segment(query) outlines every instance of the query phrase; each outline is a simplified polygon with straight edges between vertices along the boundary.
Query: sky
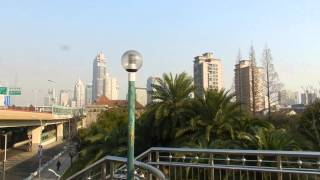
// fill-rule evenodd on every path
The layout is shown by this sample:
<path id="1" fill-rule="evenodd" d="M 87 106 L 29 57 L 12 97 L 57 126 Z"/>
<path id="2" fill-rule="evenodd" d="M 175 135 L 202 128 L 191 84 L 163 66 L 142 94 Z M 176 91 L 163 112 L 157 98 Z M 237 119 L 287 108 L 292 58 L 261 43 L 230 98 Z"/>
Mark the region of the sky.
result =
<path id="1" fill-rule="evenodd" d="M 65 89 L 72 90 L 78 77 L 86 83 L 91 83 L 92 75 L 92 62 L 98 52 L 103 51 L 107 59 L 107 69 L 110 74 L 118 79 L 120 86 L 120 98 L 124 99 L 127 91 L 127 74 L 121 66 L 120 61 L 121 56 L 126 50 L 133 49 L 138 50 L 144 57 L 143 65 L 137 75 L 137 85 L 145 88 L 147 77 L 152 76 L 160 76 L 165 72 L 179 73 L 185 71 L 192 76 L 193 68 L 193 58 L 205 52 L 213 52 L 215 57 L 221 59 L 223 66 L 223 83 L 225 88 L 230 88 L 233 80 L 233 68 L 240 48 L 243 58 L 247 58 L 251 43 L 255 48 L 259 63 L 263 48 L 267 45 L 271 50 L 275 67 L 286 89 L 301 91 L 301 86 L 319 86 L 320 48 L 320 1 L 316 0 L 226 0 L 222 1 L 214 0 L 163 0 L 159 1 L 141 0 L 106 1 L 92 0 L 70 0 L 66 1 L 58 0 L 21 1 L 15 0 L 1 0 L 0 11 L 0 84 L 10 86 L 18 86 L 23 88 L 23 95 L 14 99 L 18 105 L 41 104 L 48 88 Z M 48 79 L 57 82 L 51 84 Z"/>

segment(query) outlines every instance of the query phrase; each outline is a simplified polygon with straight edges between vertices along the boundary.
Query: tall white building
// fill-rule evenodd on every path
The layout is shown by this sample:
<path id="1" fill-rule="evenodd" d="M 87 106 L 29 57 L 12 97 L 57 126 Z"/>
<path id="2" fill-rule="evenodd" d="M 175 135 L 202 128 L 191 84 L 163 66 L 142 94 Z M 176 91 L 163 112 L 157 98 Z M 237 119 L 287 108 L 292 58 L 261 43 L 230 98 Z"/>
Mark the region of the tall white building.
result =
<path id="1" fill-rule="evenodd" d="M 142 105 L 142 106 L 146 106 L 147 104 L 147 99 L 148 101 L 147 96 L 148 98 L 147 93 L 147 88 L 141 88 L 137 87 L 136 90 L 136 101 Z"/>
<path id="2" fill-rule="evenodd" d="M 259 67 L 255 67 L 252 71 L 251 61 L 249 60 L 242 60 L 237 64 L 236 63 L 234 71 L 235 75 L 235 80 L 234 78 L 235 86 L 235 90 L 236 98 L 237 102 L 241 104 L 241 108 L 246 110 L 249 111 L 253 111 L 253 101 L 255 105 L 255 107 L 254 105 L 256 113 L 265 109 L 265 93 L 263 83 L 263 68 Z M 253 85 L 252 81 L 253 77 L 254 77 L 255 80 Z M 254 76 L 251 75 L 254 71 Z M 256 97 L 253 97 L 253 93 L 254 95 Z"/>
<path id="3" fill-rule="evenodd" d="M 49 106 L 50 106 L 54 105 L 58 103 L 57 98 L 55 91 L 55 89 L 51 88 L 49 89 L 48 90 L 48 94 L 44 99 L 44 105 Z"/>
<path id="4" fill-rule="evenodd" d="M 93 65 L 93 71 L 92 90 L 92 99 L 95 100 L 101 96 L 104 95 L 104 86 L 106 71 L 106 66 L 105 57 L 103 53 L 101 51 L 96 57 L 94 60 Z"/>
<path id="5" fill-rule="evenodd" d="M 314 92 L 312 92 L 307 90 L 303 93 L 301 93 L 301 104 L 308 105 L 313 103 L 317 98 L 317 94 Z"/>
<path id="6" fill-rule="evenodd" d="M 299 102 L 299 93 L 297 92 L 295 92 L 287 90 L 282 90 L 278 93 L 279 105 L 284 106 L 289 106 L 294 104 L 298 104 Z"/>
<path id="7" fill-rule="evenodd" d="M 86 84 L 85 95 L 85 104 L 87 105 L 92 104 L 93 101 L 92 96 L 92 84 L 88 84 L 87 86 Z"/>
<path id="8" fill-rule="evenodd" d="M 79 80 L 81 79 L 77 80 L 74 88 L 74 96 L 75 106 L 78 107 L 83 107 L 85 104 L 85 86 L 81 80 Z"/>
<path id="9" fill-rule="evenodd" d="M 208 52 L 194 58 L 194 76 L 195 94 L 199 96 L 203 96 L 203 90 L 216 89 L 221 89 L 222 87 L 222 65 L 220 59 L 218 59 L 214 58 L 213 53 Z"/>
<path id="10" fill-rule="evenodd" d="M 104 94 L 108 99 L 113 100 L 118 100 L 119 94 L 119 86 L 118 82 L 116 78 L 110 76 L 108 72 L 105 77 L 104 86 Z"/>
<path id="11" fill-rule="evenodd" d="M 69 106 L 70 104 L 70 95 L 69 91 L 65 90 L 61 90 L 60 93 L 60 105 L 63 106 Z"/>

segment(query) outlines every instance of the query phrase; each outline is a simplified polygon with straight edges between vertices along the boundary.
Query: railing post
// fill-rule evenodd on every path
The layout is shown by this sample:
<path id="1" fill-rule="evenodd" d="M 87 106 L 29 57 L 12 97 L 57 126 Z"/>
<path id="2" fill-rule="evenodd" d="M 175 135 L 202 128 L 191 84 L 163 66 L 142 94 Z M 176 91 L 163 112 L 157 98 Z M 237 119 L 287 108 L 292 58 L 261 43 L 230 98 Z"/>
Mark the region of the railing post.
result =
<path id="1" fill-rule="evenodd" d="M 114 178 L 114 166 L 112 161 L 110 161 L 110 180 L 113 180 Z"/>
<path id="2" fill-rule="evenodd" d="M 158 165 L 159 161 L 159 151 L 157 151 L 156 153 L 156 157 L 157 167 L 156 165 L 157 169 L 161 170 L 160 169 L 160 166 Z M 158 179 L 156 178 L 155 178 L 156 180 Z"/>
<path id="3" fill-rule="evenodd" d="M 152 152 L 148 153 L 148 162 L 152 162 L 152 153 L 150 153 Z M 148 180 L 152 180 L 152 175 L 148 170 L 147 173 Z"/>
<path id="4" fill-rule="evenodd" d="M 156 162 L 159 163 L 159 151 L 157 151 L 156 154 Z M 156 167 L 159 169 L 159 166 L 158 163 Z"/>
<path id="5" fill-rule="evenodd" d="M 281 155 L 278 155 L 277 158 L 277 167 L 280 171 L 282 168 L 282 162 Z M 279 171 L 277 176 L 279 177 L 276 179 L 281 180 L 282 180 L 282 173 L 280 172 Z"/>
<path id="6" fill-rule="evenodd" d="M 101 169 L 101 179 L 104 180 L 106 179 L 106 174 L 107 176 L 106 169 L 106 163 L 103 163 Z"/>
<path id="7" fill-rule="evenodd" d="M 210 154 L 210 161 L 211 169 L 210 167 L 211 176 L 211 180 L 214 180 L 215 179 L 214 174 L 214 159 L 213 154 Z"/>
<path id="8" fill-rule="evenodd" d="M 226 159 L 227 165 L 230 165 L 230 160 L 229 155 L 228 153 Z M 229 179 L 229 170 L 228 169 L 224 170 L 226 171 L 226 179 Z"/>

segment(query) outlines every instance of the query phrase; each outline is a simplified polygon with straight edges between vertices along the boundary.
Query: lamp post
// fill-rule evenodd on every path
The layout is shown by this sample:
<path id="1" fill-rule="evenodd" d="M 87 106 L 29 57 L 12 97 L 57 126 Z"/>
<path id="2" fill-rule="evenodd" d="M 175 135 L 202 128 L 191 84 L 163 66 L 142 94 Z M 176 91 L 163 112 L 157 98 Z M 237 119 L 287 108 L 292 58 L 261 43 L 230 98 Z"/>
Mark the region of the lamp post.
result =
<path id="1" fill-rule="evenodd" d="M 142 55 L 138 52 L 134 50 L 129 50 L 122 55 L 122 65 L 124 68 L 128 73 L 128 148 L 127 169 L 127 179 L 129 180 L 133 180 L 134 178 L 134 142 L 135 134 L 134 136 L 135 122 L 135 81 L 136 73 L 140 68 L 142 65 Z"/>
<path id="2" fill-rule="evenodd" d="M 5 164 L 7 160 L 7 134 L 3 132 L 0 134 L 0 135 L 4 136 L 4 142 L 5 140 L 4 147 L 5 145 L 4 149 L 5 148 L 4 152 L 3 167 L 3 174 L 2 179 L 5 180 L 6 178 L 5 172 L 6 168 L 5 170 Z"/>

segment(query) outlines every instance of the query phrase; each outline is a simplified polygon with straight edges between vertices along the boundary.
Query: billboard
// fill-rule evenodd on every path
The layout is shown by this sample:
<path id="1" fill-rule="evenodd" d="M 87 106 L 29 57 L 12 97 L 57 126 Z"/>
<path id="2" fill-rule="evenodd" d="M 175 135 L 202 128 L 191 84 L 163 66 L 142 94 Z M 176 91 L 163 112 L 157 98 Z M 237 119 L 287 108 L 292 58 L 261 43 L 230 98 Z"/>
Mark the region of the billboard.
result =
<path id="1" fill-rule="evenodd" d="M 9 95 L 21 95 L 21 88 L 17 87 L 10 87 L 9 90 Z"/>
<path id="2" fill-rule="evenodd" d="M 7 87 L 0 87 L 0 95 L 7 95 Z"/>

